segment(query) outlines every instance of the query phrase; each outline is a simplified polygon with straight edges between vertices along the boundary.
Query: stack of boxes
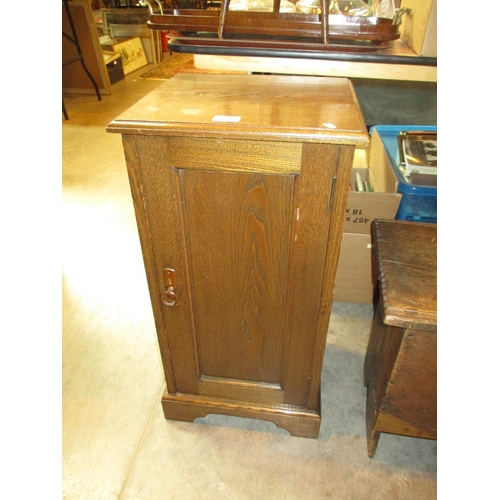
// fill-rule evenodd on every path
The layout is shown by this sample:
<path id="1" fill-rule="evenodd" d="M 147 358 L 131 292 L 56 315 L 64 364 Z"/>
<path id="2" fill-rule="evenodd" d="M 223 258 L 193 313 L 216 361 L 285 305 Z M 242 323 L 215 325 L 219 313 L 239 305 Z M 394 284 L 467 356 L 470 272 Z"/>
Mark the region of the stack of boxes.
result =
<path id="1" fill-rule="evenodd" d="M 424 126 L 388 126 L 375 126 L 370 130 L 371 138 L 370 148 L 366 150 L 356 149 L 351 180 L 352 189 L 349 193 L 345 215 L 344 227 L 333 300 L 343 302 L 372 303 L 375 283 L 372 277 L 372 257 L 370 228 L 374 219 L 395 219 L 432 222 L 437 222 L 436 206 L 437 200 L 437 187 L 432 188 L 408 185 L 398 169 L 398 136 L 401 131 L 414 130 L 436 131 L 436 127 Z M 368 181 L 373 191 L 356 192 L 356 173 L 364 181 Z"/>
<path id="2" fill-rule="evenodd" d="M 344 302 L 371 303 L 374 289 L 372 281 L 371 254 L 371 240 L 370 229 L 372 221 L 377 218 L 394 219 L 402 196 L 397 193 L 396 179 L 393 175 L 391 165 L 384 156 L 383 145 L 379 143 L 374 144 L 373 136 L 370 149 L 356 149 L 351 179 L 352 190 L 348 194 L 348 200 L 345 214 L 344 227 L 334 293 L 334 300 Z M 362 181 L 369 181 L 373 192 L 356 192 L 356 174 L 360 175 Z"/>

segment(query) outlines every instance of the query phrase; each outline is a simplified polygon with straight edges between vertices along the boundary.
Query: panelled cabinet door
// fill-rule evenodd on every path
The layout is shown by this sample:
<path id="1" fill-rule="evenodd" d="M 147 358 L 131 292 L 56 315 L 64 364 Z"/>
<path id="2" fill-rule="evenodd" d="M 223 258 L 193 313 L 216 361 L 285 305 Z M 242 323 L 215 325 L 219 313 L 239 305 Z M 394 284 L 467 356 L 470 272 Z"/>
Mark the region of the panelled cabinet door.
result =
<path id="1" fill-rule="evenodd" d="M 241 140 L 241 134 L 235 137 L 209 137 L 163 132 L 159 133 L 123 134 L 123 140 L 162 357 L 167 381 L 167 392 L 162 400 L 166 418 L 189 420 L 212 413 L 218 413 L 271 420 L 296 435 L 317 437 L 320 421 L 319 384 L 348 184 L 354 144 L 263 139 Z"/>

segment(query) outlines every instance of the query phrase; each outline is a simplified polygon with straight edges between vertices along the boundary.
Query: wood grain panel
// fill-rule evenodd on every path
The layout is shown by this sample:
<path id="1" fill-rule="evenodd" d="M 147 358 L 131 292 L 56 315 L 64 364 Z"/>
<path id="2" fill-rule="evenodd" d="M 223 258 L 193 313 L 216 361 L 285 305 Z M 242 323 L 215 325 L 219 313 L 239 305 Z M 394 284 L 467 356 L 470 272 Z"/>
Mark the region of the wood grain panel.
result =
<path id="1" fill-rule="evenodd" d="M 308 142 L 331 144 L 346 144 L 366 147 L 369 143 L 365 124 L 350 81 L 342 78 L 333 78 L 267 75 L 228 75 L 178 74 L 158 87 L 108 125 L 107 130 L 127 134 L 176 136 L 253 141 L 301 143 Z M 214 121 L 214 117 L 220 115 L 236 118 L 235 122 Z"/>
<path id="2" fill-rule="evenodd" d="M 364 382 L 367 388 L 366 409 L 366 427 L 368 455 L 374 457 L 380 435 L 380 428 L 377 424 L 381 404 L 397 357 L 403 334 L 401 329 L 383 324 L 383 304 L 379 301 L 373 318 L 364 366 Z"/>
<path id="3" fill-rule="evenodd" d="M 159 344 L 167 385 L 167 390 L 174 394 L 177 390 L 170 355 L 170 349 L 166 330 L 163 318 L 162 307 L 158 291 L 156 270 L 156 266 L 146 212 L 146 205 L 142 183 L 141 172 L 139 165 L 139 160 L 137 154 L 136 137 L 132 136 L 123 136 L 122 140 L 127 169 L 138 230 L 148 284 Z"/>
<path id="4" fill-rule="evenodd" d="M 213 377 L 202 376 L 198 383 L 198 394 L 204 396 L 263 404 L 282 404 L 284 401 L 284 392 L 279 384 L 269 384 L 258 382 L 243 382 L 239 380 L 225 379 Z"/>
<path id="5" fill-rule="evenodd" d="M 289 174 L 294 174 L 300 171 L 302 143 L 264 142 L 257 142 L 245 140 L 226 140 L 221 138 L 215 139 L 183 137 L 174 137 L 169 140 L 169 148 L 175 156 L 175 165 L 180 168 L 189 169 L 219 170 L 243 172 L 255 172 Z"/>
<path id="6" fill-rule="evenodd" d="M 364 371 L 365 385 L 369 387 L 368 392 L 372 392 L 373 404 L 373 411 L 369 411 L 373 419 L 373 426 L 375 421 L 394 367 L 402 340 L 403 336 L 403 331 L 396 327 L 392 327 L 383 323 L 383 306 L 379 300 L 372 323 L 369 341 L 365 359 Z"/>
<path id="7" fill-rule="evenodd" d="M 194 342 L 191 298 L 188 285 L 189 281 L 188 269 L 185 263 L 184 230 L 177 203 L 176 183 L 172 169 L 166 166 L 173 163 L 165 148 L 165 141 L 160 138 L 152 136 L 136 136 L 135 141 L 142 183 L 141 187 L 147 228 L 151 239 L 155 289 L 151 291 L 154 302 L 160 304 L 162 314 L 156 321 L 160 324 L 159 337 L 168 335 L 168 346 L 172 370 L 174 374 L 176 391 L 196 394 L 197 388 L 196 382 L 199 376 L 197 369 L 197 350 Z M 177 307 L 167 307 L 160 303 L 161 294 L 166 290 L 163 273 L 163 268 L 172 268 L 176 270 L 178 303 Z"/>
<path id="8" fill-rule="evenodd" d="M 277 425 L 289 431 L 292 436 L 314 438 L 318 437 L 321 420 L 319 414 L 302 408 L 295 408 L 287 406 L 278 406 L 261 404 L 256 405 L 217 398 L 200 397 L 182 394 L 165 394 L 162 400 L 163 410 L 166 418 L 191 422 L 197 418 L 203 417 L 209 414 L 222 414 L 245 418 L 253 418 L 271 421 Z"/>
<path id="9" fill-rule="evenodd" d="M 296 179 L 291 234 L 291 251 L 289 274 L 290 278 L 289 289 L 290 293 L 287 299 L 287 307 L 286 330 L 287 334 L 283 380 L 286 396 L 286 403 L 299 406 L 306 406 L 311 383 L 318 317 L 321 306 L 321 298 L 331 218 L 332 214 L 330 208 L 332 181 L 336 174 L 340 147 L 336 145 L 308 144 L 303 144 L 303 152 L 301 174 Z M 315 404 L 316 408 L 318 404 L 317 398 Z"/>
<path id="10" fill-rule="evenodd" d="M 289 239 L 290 227 L 294 177 L 238 173 L 176 170 L 178 174 L 186 231 L 192 288 L 194 313 L 201 375 L 276 383 L 281 383 L 285 307 L 289 253 Z"/>
<path id="11" fill-rule="evenodd" d="M 424 427 L 415 426 L 415 425 L 397 417 L 390 413 L 386 413 L 381 410 L 378 415 L 377 422 L 377 429 L 381 429 L 381 431 L 387 430 L 394 434 L 404 435 L 406 436 L 423 438 L 428 439 L 437 439 L 437 433 L 436 429 L 430 430 Z"/>
<path id="12" fill-rule="evenodd" d="M 313 367 L 309 389 L 307 408 L 315 408 L 318 400 L 320 387 L 322 367 L 334 291 L 344 223 L 345 219 L 343 215 L 347 204 L 347 195 L 354 154 L 354 147 L 343 145 L 339 150 L 337 163 L 330 196 L 329 207 L 331 211 L 330 224 L 325 262 L 325 268 L 319 313 L 313 355 Z"/>
<path id="13" fill-rule="evenodd" d="M 437 335 L 433 332 L 429 332 L 414 330 L 405 330 L 398 357 L 391 376 L 391 381 L 388 385 L 380 410 L 381 412 L 388 413 L 412 427 L 425 431 L 431 437 L 436 437 L 437 433 Z"/>
<path id="14" fill-rule="evenodd" d="M 376 258 L 381 294 L 384 305 L 384 323 L 406 328 L 425 330 L 433 332 L 437 332 L 437 224 L 408 221 L 395 221 L 375 220 L 372 226 L 372 234 L 376 243 Z"/>

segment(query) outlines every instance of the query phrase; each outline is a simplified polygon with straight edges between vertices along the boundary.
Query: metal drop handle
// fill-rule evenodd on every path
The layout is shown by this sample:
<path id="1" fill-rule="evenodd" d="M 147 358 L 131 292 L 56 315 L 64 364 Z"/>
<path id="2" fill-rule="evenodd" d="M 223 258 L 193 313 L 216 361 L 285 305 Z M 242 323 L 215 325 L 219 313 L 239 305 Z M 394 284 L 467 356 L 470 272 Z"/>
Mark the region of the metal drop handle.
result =
<path id="1" fill-rule="evenodd" d="M 171 307 L 176 306 L 178 301 L 176 293 L 176 277 L 175 270 L 171 268 L 164 268 L 163 273 L 164 281 L 166 288 L 165 292 L 161 296 L 161 302 L 165 305 Z"/>
<path id="2" fill-rule="evenodd" d="M 161 299 L 162 303 L 167 306 L 171 307 L 176 305 L 178 300 L 175 292 L 175 288 L 173 286 L 169 286 L 163 294 L 162 293 Z"/>

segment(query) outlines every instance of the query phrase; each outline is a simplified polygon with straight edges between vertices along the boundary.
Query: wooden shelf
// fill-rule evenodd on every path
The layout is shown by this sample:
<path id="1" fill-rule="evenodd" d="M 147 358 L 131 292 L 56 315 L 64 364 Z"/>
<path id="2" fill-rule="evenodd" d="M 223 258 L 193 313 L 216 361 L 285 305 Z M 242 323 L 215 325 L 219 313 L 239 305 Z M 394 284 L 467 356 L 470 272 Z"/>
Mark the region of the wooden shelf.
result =
<path id="1" fill-rule="evenodd" d="M 332 76 L 352 78 L 361 78 L 429 82 L 437 82 L 437 59 L 419 56 L 401 40 L 394 40 L 391 48 L 380 50 L 374 54 L 331 53 L 327 59 L 310 58 L 307 54 L 298 54 L 294 57 L 279 55 L 260 55 L 250 54 L 246 51 L 232 51 L 228 54 L 217 51 L 210 51 L 205 48 L 193 50 L 192 46 L 189 53 L 193 53 L 195 65 L 198 69 L 203 69 L 284 74 L 296 74 L 322 76 Z M 178 37 L 169 44 L 173 51 L 183 52 L 182 39 Z"/>

